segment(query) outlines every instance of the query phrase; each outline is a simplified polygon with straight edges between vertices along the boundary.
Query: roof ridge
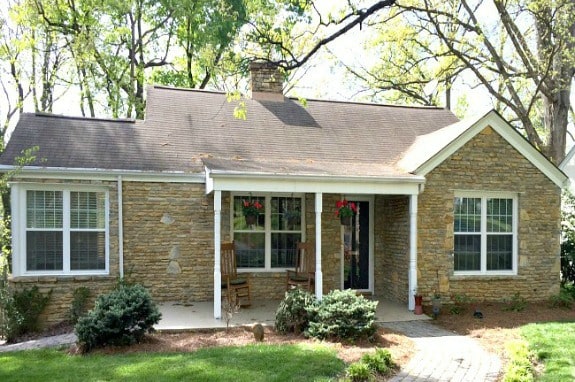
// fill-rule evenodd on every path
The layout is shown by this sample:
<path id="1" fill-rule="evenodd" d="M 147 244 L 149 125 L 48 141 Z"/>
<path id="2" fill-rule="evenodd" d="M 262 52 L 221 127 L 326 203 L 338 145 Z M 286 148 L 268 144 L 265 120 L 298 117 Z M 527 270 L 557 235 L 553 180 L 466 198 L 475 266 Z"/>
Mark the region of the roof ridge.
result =
<path id="1" fill-rule="evenodd" d="M 33 114 L 36 116 L 50 118 L 68 119 L 75 120 L 99 121 L 111 122 L 130 123 L 135 123 L 137 119 L 127 118 L 117 118 L 97 117 L 75 116 L 71 115 L 59 114 L 44 112 L 37 112 L 33 113 L 24 113 L 27 114 Z"/>
<path id="2" fill-rule="evenodd" d="M 420 105 L 402 105 L 387 103 L 360 101 L 338 100 L 312 98 L 290 96 L 286 99 L 299 102 L 303 99 L 307 102 L 313 102 L 334 103 L 354 105 L 376 106 L 413 109 L 436 110 L 448 111 L 452 111 L 441 106 Z M 159 84 L 153 84 L 151 88 L 166 90 L 180 91 L 189 92 L 206 93 L 224 95 L 228 93 L 221 91 L 205 89 L 187 88 L 163 85 Z"/>

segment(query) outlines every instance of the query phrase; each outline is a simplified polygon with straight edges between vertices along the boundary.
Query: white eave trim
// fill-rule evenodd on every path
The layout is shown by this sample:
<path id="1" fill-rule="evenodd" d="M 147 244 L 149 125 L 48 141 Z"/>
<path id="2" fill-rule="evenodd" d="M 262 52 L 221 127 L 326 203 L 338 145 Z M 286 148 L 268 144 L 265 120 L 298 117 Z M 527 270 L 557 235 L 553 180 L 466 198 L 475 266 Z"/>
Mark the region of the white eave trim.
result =
<path id="1" fill-rule="evenodd" d="M 422 176 L 400 177 L 354 177 L 344 176 L 310 175 L 255 173 L 246 173 L 233 171 L 211 170 L 206 167 L 206 194 L 216 190 L 223 191 L 264 192 L 317 193 L 315 192 L 358 194 L 388 194 L 403 195 L 419 194 L 422 190 L 426 179 Z"/>
<path id="2" fill-rule="evenodd" d="M 444 147 L 440 151 L 427 161 L 420 166 L 414 173 L 421 176 L 425 176 L 468 142 L 485 128 L 489 126 L 499 134 L 511 145 L 544 174 L 559 187 L 562 188 L 568 185 L 568 177 L 533 146 L 510 125 L 496 111 L 492 110 L 481 117 L 459 136 Z"/>
<path id="3" fill-rule="evenodd" d="M 55 179 L 78 180 L 97 180 L 116 181 L 118 176 L 122 176 L 123 181 L 156 182 L 195 183 L 205 183 L 205 173 L 189 173 L 173 171 L 160 172 L 132 170 L 116 170 L 92 168 L 93 169 L 77 168 L 63 168 L 32 166 L 27 166 L 23 167 L 8 165 L 0 165 L 0 172 L 14 172 L 13 177 L 33 179 Z"/>

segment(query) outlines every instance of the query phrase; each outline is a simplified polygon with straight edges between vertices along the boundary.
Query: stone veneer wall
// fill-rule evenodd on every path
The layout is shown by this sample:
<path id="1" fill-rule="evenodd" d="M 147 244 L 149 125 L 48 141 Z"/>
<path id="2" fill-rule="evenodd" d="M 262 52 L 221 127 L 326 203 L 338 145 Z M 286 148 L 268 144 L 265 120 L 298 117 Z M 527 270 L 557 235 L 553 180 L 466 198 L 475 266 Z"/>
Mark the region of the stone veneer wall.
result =
<path id="1" fill-rule="evenodd" d="M 409 245 L 409 198 L 405 196 L 377 196 L 375 205 L 376 209 L 375 232 L 375 254 L 374 258 L 375 276 L 375 295 L 398 301 L 407 301 L 408 291 Z"/>
<path id="2" fill-rule="evenodd" d="M 73 291 L 80 287 L 87 287 L 90 291 L 90 298 L 89 305 L 91 306 L 96 296 L 111 290 L 117 282 L 119 274 L 118 261 L 118 222 L 117 183 L 100 181 L 65 181 L 53 180 L 39 181 L 34 179 L 26 181 L 37 183 L 54 184 L 60 183 L 65 184 L 78 184 L 98 186 L 103 186 L 109 188 L 109 202 L 110 206 L 109 217 L 109 227 L 110 243 L 109 254 L 110 258 L 109 262 L 110 272 L 108 276 L 31 276 L 14 277 L 10 280 L 12 287 L 16 290 L 21 290 L 25 288 L 30 288 L 36 285 L 42 293 L 52 292 L 48 305 L 40 317 L 40 321 L 46 327 L 68 319 L 73 298 Z"/>
<path id="3" fill-rule="evenodd" d="M 508 298 L 517 293 L 530 300 L 543 300 L 559 292 L 560 248 L 560 189 L 492 129 L 488 127 L 427 175 L 425 189 L 419 198 L 418 227 L 418 286 L 420 292 L 428 301 L 434 290 L 439 290 L 444 301 L 457 294 L 462 294 L 479 301 L 496 301 Z M 519 213 L 518 232 L 518 276 L 453 276 L 453 202 L 455 190 L 512 192 L 518 194 Z"/>

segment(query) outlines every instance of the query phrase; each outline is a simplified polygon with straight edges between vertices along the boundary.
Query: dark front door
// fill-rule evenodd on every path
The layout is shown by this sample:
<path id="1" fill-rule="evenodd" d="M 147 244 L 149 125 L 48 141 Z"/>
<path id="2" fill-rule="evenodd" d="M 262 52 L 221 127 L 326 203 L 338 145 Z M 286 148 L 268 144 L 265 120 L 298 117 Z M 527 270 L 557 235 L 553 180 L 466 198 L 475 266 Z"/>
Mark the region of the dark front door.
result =
<path id="1" fill-rule="evenodd" d="M 344 289 L 349 289 L 368 290 L 370 285 L 369 280 L 369 250 L 370 246 L 369 239 L 369 202 L 365 201 L 355 201 L 358 208 L 358 212 L 354 217 L 350 226 L 344 226 L 344 263 L 343 265 Z"/>

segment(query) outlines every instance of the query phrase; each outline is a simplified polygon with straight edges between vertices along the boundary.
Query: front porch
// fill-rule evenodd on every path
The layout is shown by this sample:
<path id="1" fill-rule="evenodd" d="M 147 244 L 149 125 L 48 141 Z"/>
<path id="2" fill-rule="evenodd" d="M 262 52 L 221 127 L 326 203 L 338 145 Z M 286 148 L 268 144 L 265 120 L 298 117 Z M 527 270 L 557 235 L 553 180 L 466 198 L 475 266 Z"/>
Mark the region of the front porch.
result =
<path id="1" fill-rule="evenodd" d="M 158 305 L 163 317 L 159 324 L 155 325 L 155 330 L 184 330 L 218 328 L 226 328 L 226 319 L 215 319 L 213 302 L 195 302 L 190 305 L 186 305 L 175 303 L 163 303 Z M 233 316 L 229 326 L 244 326 L 259 323 L 265 326 L 274 326 L 275 314 L 280 302 L 279 300 L 259 300 L 251 302 L 253 306 L 242 308 Z M 420 320 L 430 320 L 427 315 L 416 315 L 411 311 L 407 310 L 405 304 L 380 298 L 374 297 L 379 302 L 376 314 L 377 322 L 390 322 Z M 226 316 L 222 312 L 222 317 Z"/>

